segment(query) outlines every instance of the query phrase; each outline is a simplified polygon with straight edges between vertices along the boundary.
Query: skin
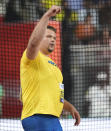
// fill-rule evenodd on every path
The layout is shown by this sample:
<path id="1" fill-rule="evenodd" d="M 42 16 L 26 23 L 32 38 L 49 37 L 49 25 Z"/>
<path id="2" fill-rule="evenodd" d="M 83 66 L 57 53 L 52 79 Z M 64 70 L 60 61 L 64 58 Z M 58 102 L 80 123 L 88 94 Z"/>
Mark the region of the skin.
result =
<path id="1" fill-rule="evenodd" d="M 41 51 L 44 55 L 48 56 L 51 52 L 53 52 L 54 49 L 56 44 L 56 33 L 53 31 L 49 29 L 47 29 L 47 26 L 50 18 L 54 16 L 56 16 L 56 14 L 60 13 L 61 9 L 59 6 L 52 6 L 42 17 L 39 22 L 35 27 L 31 35 L 28 43 L 27 48 L 26 54 L 29 59 L 32 60 L 36 58 L 38 54 L 39 51 Z M 64 104 L 63 109 L 64 110 L 68 111 L 76 121 L 75 121 L 74 125 L 79 125 L 80 121 L 80 117 L 79 113 L 73 105 L 66 100 L 64 100 Z"/>
<path id="2" fill-rule="evenodd" d="M 46 30 L 43 40 L 41 42 L 40 50 L 43 54 L 48 55 L 54 51 L 56 43 L 56 33 L 53 31 L 49 29 L 46 29 Z"/>

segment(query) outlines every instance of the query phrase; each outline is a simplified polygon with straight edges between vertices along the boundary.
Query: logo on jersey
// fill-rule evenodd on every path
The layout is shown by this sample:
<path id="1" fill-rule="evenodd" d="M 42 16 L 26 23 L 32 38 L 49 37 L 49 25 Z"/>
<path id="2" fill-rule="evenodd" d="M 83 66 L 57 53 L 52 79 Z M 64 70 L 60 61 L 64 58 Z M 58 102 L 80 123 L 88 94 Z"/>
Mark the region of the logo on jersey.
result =
<path id="1" fill-rule="evenodd" d="M 64 103 L 64 84 L 60 83 L 59 85 L 60 89 L 60 102 Z"/>
<path id="2" fill-rule="evenodd" d="M 51 64 L 53 64 L 51 65 L 57 66 L 54 62 L 50 61 L 47 62 Z"/>

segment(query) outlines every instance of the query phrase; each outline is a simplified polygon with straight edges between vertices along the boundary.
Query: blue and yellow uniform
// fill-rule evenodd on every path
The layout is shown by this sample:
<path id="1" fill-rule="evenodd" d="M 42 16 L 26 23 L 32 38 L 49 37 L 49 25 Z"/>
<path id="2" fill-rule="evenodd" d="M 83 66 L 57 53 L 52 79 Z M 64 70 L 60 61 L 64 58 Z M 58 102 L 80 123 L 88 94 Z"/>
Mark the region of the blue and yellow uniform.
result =
<path id="1" fill-rule="evenodd" d="M 36 114 L 48 114 L 54 116 L 59 117 L 61 113 L 63 108 L 64 98 L 64 88 L 62 83 L 63 79 L 62 73 L 61 72 L 55 63 L 48 57 L 44 55 L 40 52 L 38 53 L 37 57 L 33 60 L 28 59 L 26 55 L 26 51 L 25 51 L 21 59 L 20 70 L 20 74 L 22 93 L 22 98 L 23 106 L 21 119 L 23 120 L 23 119 L 27 118 Z"/>

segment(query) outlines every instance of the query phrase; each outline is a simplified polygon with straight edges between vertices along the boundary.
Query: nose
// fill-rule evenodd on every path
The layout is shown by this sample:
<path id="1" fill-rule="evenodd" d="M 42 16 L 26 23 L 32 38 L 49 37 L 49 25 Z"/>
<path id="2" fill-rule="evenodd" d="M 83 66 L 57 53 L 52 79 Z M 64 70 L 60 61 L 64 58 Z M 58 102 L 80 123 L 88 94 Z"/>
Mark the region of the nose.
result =
<path id="1" fill-rule="evenodd" d="M 55 38 L 52 37 L 51 40 L 51 42 L 55 42 Z"/>

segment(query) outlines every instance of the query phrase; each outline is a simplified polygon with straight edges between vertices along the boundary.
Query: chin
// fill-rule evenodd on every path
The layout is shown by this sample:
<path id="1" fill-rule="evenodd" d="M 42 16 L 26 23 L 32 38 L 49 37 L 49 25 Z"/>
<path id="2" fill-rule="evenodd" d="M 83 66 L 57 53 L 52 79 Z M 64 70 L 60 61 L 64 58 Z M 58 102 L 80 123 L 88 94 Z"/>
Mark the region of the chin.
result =
<path id="1" fill-rule="evenodd" d="M 50 53 L 53 52 L 54 49 L 48 49 L 48 53 L 49 51 Z"/>

